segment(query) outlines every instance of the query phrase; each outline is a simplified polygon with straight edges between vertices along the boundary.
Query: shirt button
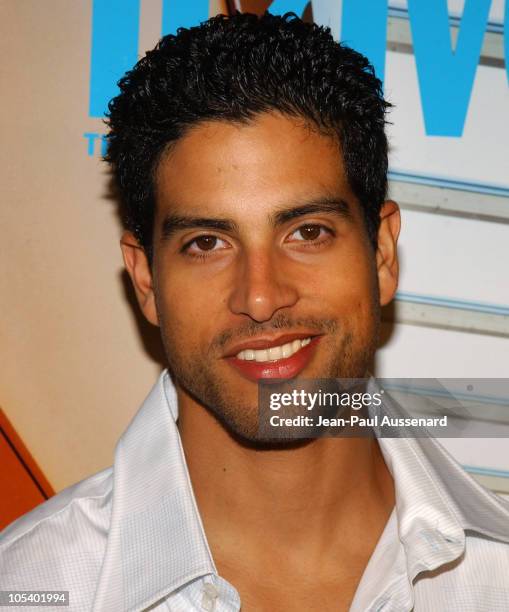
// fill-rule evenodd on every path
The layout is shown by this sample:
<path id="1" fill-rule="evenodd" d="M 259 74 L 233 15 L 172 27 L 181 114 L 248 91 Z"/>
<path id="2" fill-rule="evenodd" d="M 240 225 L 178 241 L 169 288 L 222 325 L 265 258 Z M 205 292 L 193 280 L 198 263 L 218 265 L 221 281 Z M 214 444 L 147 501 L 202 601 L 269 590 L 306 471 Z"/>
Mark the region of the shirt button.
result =
<path id="1" fill-rule="evenodd" d="M 219 594 L 217 588 L 211 583 L 205 583 L 203 587 L 202 596 L 202 601 L 201 605 L 203 609 L 207 612 L 213 612 Z"/>

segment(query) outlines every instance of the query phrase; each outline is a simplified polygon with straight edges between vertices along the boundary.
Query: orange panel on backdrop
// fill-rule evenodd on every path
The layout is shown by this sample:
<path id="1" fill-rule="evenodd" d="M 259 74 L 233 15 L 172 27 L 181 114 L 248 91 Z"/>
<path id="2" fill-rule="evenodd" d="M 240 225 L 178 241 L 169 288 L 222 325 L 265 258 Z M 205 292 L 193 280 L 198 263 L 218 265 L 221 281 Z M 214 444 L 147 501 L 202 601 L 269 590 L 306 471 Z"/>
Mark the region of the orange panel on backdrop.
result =
<path id="1" fill-rule="evenodd" d="M 8 420 L 4 413 L 0 408 L 0 495 L 1 499 L 0 508 L 0 529 L 2 529 L 17 518 L 52 496 L 54 492 L 23 443 Z"/>

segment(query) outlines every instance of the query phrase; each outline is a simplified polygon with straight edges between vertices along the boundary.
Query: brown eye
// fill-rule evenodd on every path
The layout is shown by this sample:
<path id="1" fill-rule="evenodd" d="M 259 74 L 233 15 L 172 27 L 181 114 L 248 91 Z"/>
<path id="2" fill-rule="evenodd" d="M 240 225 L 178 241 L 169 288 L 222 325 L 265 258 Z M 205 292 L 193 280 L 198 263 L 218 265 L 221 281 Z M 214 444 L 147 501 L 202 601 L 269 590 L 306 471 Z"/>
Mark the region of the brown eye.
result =
<path id="1" fill-rule="evenodd" d="M 295 245 L 300 243 L 301 246 L 312 247 L 319 247 L 328 243 L 328 239 L 335 235 L 333 231 L 324 225 L 316 223 L 309 223 L 300 226 L 292 232 L 292 233 L 287 239 L 287 241 Z M 304 245 L 304 243 L 309 243 L 308 245 Z"/>
<path id="2" fill-rule="evenodd" d="M 194 240 L 195 244 L 200 250 L 205 251 L 212 250 L 216 246 L 217 242 L 217 238 L 214 236 L 209 236 L 203 235 L 205 236 L 200 236 Z"/>
<path id="3" fill-rule="evenodd" d="M 304 240 L 316 240 L 320 235 L 321 231 L 321 227 L 317 225 L 305 225 L 298 230 Z"/>
<path id="4" fill-rule="evenodd" d="M 203 259 L 213 255 L 214 254 L 231 248 L 231 245 L 226 241 L 214 235 L 201 235 L 191 240 L 180 249 L 181 253 L 186 255 Z"/>

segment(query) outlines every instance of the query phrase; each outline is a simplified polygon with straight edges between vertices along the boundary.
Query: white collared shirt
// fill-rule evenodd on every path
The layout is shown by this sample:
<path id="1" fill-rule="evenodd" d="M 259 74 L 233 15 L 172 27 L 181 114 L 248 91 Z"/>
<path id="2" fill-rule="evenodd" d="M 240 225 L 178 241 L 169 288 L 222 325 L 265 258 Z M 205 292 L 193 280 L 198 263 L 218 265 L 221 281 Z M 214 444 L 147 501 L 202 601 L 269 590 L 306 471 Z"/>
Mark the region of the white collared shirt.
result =
<path id="1" fill-rule="evenodd" d="M 177 427 L 178 410 L 175 390 L 165 370 L 116 446 L 114 465 L 68 488 L 12 523 L 0 535 L 0 590 L 69 590 L 69 611 L 122 612 L 146 610 L 194 612 L 237 612 L 242 604 L 235 588 L 217 574 L 192 490 Z M 379 444 L 395 482 L 396 505 L 362 577 L 350 608 L 351 612 L 507 612 L 509 608 L 509 504 L 474 481 L 434 439 L 379 438 Z"/>

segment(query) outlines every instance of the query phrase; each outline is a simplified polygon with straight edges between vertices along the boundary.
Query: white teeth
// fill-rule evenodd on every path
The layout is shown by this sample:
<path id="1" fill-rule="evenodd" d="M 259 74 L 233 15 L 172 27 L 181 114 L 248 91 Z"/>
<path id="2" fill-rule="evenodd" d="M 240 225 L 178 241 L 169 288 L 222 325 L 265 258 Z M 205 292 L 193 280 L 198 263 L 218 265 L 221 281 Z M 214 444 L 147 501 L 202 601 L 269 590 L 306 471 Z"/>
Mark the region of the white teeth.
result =
<path id="1" fill-rule="evenodd" d="M 306 338 L 301 340 L 297 339 L 291 342 L 278 346 L 267 349 L 258 350 L 250 349 L 246 349 L 239 352 L 236 356 L 238 359 L 245 360 L 254 360 L 258 362 L 268 362 L 290 357 L 303 347 L 308 345 L 311 341 L 311 338 Z"/>
<path id="2" fill-rule="evenodd" d="M 268 349 L 269 358 L 270 360 L 274 360 L 281 359 L 282 357 L 282 347 L 280 346 L 276 346 L 278 347 L 273 347 Z"/>
<path id="3" fill-rule="evenodd" d="M 268 350 L 255 350 L 254 352 L 255 360 L 258 362 L 262 362 L 269 361 L 269 355 Z"/>
<path id="4" fill-rule="evenodd" d="M 286 358 L 292 355 L 293 352 L 292 347 L 292 343 L 287 343 L 282 346 L 282 357 L 285 358 Z"/>

